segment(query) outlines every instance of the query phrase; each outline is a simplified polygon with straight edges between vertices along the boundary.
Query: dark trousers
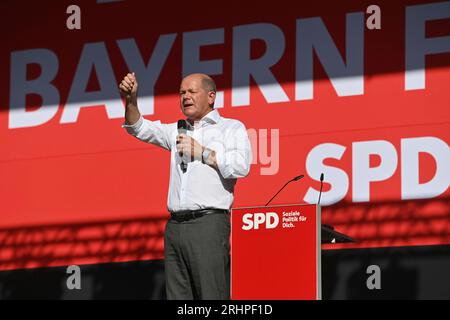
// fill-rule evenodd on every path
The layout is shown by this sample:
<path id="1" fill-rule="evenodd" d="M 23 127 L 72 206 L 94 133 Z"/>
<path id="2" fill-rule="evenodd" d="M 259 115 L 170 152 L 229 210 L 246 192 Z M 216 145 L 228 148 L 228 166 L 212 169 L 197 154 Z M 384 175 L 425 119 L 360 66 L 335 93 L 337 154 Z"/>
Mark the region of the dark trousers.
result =
<path id="1" fill-rule="evenodd" d="M 167 300 L 190 300 L 194 299 L 211 300 L 224 300 L 230 298 L 230 245 L 229 241 L 230 231 L 230 215 L 221 213 L 207 215 L 191 220 L 180 222 L 171 219 L 167 222 L 165 232 L 165 267 Z"/>

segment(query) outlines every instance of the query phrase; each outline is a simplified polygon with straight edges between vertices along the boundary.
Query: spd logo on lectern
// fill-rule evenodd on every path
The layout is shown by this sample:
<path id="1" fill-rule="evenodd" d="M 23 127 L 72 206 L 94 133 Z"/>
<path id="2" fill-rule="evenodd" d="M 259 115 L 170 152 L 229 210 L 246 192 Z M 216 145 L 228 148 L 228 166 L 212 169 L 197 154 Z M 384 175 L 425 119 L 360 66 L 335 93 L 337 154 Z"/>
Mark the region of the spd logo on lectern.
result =
<path id="1" fill-rule="evenodd" d="M 243 224 L 242 229 L 245 230 L 250 230 L 254 229 L 256 230 L 260 228 L 271 229 L 273 229 L 278 226 L 279 221 L 279 217 L 277 213 L 273 212 L 269 212 L 265 213 L 247 213 L 243 215 L 242 220 Z"/>

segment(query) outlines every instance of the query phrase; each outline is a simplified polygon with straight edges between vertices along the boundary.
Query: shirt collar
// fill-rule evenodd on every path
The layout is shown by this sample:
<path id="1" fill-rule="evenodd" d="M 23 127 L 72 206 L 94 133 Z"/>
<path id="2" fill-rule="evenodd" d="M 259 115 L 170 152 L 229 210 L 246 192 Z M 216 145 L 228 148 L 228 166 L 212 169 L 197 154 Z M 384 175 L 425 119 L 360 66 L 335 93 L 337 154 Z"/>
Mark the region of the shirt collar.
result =
<path id="1" fill-rule="evenodd" d="M 199 127 L 202 127 L 207 124 L 215 124 L 219 122 L 221 118 L 221 117 L 217 109 L 214 109 L 211 111 L 206 115 L 199 121 Z M 187 120 L 188 126 L 191 130 L 194 128 Z"/>
<path id="2" fill-rule="evenodd" d="M 200 120 L 202 121 L 200 122 L 205 121 L 209 122 L 213 124 L 218 123 L 221 117 L 217 109 L 214 109 L 206 115 Z"/>

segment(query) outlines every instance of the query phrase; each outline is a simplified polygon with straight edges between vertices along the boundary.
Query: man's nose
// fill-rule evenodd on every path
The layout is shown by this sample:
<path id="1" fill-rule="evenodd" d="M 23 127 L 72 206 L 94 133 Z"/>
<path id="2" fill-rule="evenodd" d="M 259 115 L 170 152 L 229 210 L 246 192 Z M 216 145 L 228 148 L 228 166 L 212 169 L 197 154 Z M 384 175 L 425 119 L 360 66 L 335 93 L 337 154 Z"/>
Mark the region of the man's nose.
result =
<path id="1" fill-rule="evenodd" d="M 187 92 L 183 95 L 183 99 L 186 100 L 191 99 L 191 94 L 188 92 Z"/>

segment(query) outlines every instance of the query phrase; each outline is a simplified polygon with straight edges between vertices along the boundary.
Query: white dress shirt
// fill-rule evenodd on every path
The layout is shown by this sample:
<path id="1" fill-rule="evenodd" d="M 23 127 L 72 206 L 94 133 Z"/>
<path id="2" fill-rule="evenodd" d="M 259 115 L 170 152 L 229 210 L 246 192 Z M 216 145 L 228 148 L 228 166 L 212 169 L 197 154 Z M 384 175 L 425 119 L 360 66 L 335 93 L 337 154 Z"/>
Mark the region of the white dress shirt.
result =
<path id="1" fill-rule="evenodd" d="M 194 139 L 203 146 L 216 152 L 218 170 L 204 163 L 200 159 L 192 161 L 185 155 L 181 158 L 176 148 L 176 138 L 178 134 L 177 123 L 163 124 L 158 121 L 152 121 L 145 119 L 141 116 L 139 120 L 132 125 L 122 124 L 128 133 L 142 141 L 156 145 L 171 151 L 171 157 L 170 178 L 168 200 L 168 210 L 172 212 L 210 208 L 229 210 L 232 205 L 234 188 L 237 178 L 244 177 L 248 174 L 252 160 L 251 146 L 245 126 L 237 120 L 221 117 L 217 110 L 213 110 L 193 126 L 188 123 L 187 135 Z M 187 164 L 187 171 L 183 174 L 180 164 L 182 160 Z M 148 170 L 161 170 L 158 166 Z"/>

